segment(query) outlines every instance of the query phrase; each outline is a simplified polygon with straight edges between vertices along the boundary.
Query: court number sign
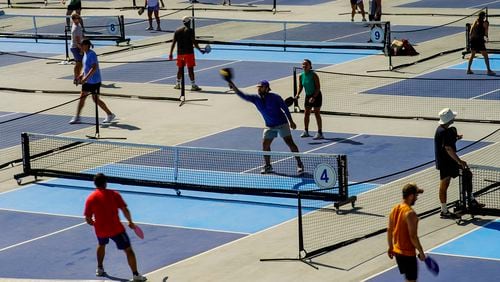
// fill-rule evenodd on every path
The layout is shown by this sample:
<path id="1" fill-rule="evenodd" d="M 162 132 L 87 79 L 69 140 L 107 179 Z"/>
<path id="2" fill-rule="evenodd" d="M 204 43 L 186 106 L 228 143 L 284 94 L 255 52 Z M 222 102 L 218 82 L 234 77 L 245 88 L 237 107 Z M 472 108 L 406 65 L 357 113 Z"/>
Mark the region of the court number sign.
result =
<path id="1" fill-rule="evenodd" d="M 314 180 L 317 185 L 322 188 L 332 188 L 336 185 L 337 175 L 335 170 L 331 165 L 324 163 L 322 163 L 317 166 L 316 167 L 314 171 Z"/>
<path id="2" fill-rule="evenodd" d="M 119 25 L 114 21 L 109 21 L 107 25 L 107 29 L 108 33 L 114 35 L 118 34 Z"/>
<path id="3" fill-rule="evenodd" d="M 377 43 L 379 43 L 383 42 L 384 38 L 384 30 L 379 26 L 374 26 L 371 30 L 370 37 L 372 42 Z"/>

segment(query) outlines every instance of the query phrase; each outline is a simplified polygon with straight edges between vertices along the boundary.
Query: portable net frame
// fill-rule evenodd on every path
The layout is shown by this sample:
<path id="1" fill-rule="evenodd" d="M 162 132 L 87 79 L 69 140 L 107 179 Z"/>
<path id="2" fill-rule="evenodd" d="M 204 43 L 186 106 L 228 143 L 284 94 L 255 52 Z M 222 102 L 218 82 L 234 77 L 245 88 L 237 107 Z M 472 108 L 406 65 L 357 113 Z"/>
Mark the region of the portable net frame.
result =
<path id="1" fill-rule="evenodd" d="M 419 54 L 414 56 L 393 56 L 393 69 L 397 69 L 410 66 L 419 63 L 434 59 L 444 55 L 462 51 L 464 50 L 464 27 L 468 24 L 473 22 L 481 11 L 485 11 L 488 9 L 484 8 L 467 15 L 450 15 L 443 20 L 443 23 L 435 26 L 423 27 L 416 26 L 411 28 L 405 27 L 392 26 L 391 31 L 391 41 L 397 39 L 406 39 L 413 45 Z M 449 17 L 453 17 L 453 20 L 447 19 Z"/>
<path id="2" fill-rule="evenodd" d="M 67 9 L 67 4 L 71 1 L 67 0 L 64 5 L 60 0 L 6 0 L 5 2 L 9 8 L 34 9 Z M 89 1 L 83 1 L 82 5 L 82 9 L 134 9 L 137 7 L 136 0 L 117 0 L 109 1 L 91 0 Z"/>
<path id="3" fill-rule="evenodd" d="M 0 17 L 0 37 L 12 38 L 33 39 L 36 41 L 40 39 L 63 40 L 69 41 L 70 37 L 70 24 L 71 20 L 69 16 L 53 16 L 31 15 L 21 15 L 7 16 L 5 15 Z M 127 42 L 131 40 L 126 38 L 125 33 L 124 16 L 82 16 L 82 19 L 85 38 L 92 40 L 98 40 L 115 41 L 116 43 Z"/>
<path id="4" fill-rule="evenodd" d="M 193 23 L 196 36 L 199 43 L 210 44 L 213 50 L 245 50 L 249 52 L 254 51 L 299 52 L 333 52 L 339 49 L 356 50 L 379 50 L 381 54 L 388 54 L 390 27 L 390 22 L 371 22 L 379 26 L 382 31 L 380 42 L 366 43 L 370 37 L 370 27 L 365 24 L 348 24 L 353 28 L 352 32 L 360 35 L 353 37 L 349 40 L 345 40 L 346 36 L 337 36 L 318 31 L 324 30 L 338 30 L 340 22 L 319 22 L 285 21 L 256 20 L 240 19 L 222 19 L 195 17 Z M 391 64 L 389 55 L 389 65 Z"/>
<path id="5" fill-rule="evenodd" d="M 476 122 L 485 122 L 500 123 L 500 78 L 487 76 L 470 78 L 435 78 L 426 76 L 408 77 L 383 76 L 334 72 L 315 70 L 321 82 L 321 89 L 323 97 L 322 113 L 329 114 L 412 119 L 427 119 L 436 120 L 441 109 L 450 108 L 459 113 L 457 120 Z M 298 74 L 303 70 L 296 66 L 293 70 L 293 88 L 296 95 L 298 87 Z M 297 103 L 301 107 L 304 99 L 300 99 Z"/>

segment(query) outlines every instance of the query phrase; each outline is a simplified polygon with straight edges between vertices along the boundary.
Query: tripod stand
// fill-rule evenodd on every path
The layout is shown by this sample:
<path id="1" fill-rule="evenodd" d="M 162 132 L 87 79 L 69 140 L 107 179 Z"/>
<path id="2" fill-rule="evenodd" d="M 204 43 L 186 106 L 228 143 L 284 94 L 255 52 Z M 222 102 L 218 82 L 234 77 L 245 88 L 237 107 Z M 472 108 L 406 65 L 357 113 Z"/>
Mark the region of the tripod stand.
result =
<path id="1" fill-rule="evenodd" d="M 194 99 L 186 100 L 185 95 L 185 80 L 184 67 L 182 67 L 181 74 L 181 97 L 180 95 L 179 100 L 180 102 L 179 107 L 183 106 L 186 102 L 197 101 L 208 101 L 208 99 Z"/>
<path id="2" fill-rule="evenodd" d="M 94 139 L 127 139 L 124 137 L 101 137 L 100 135 L 99 108 L 98 104 L 99 100 L 99 93 L 93 93 L 91 94 L 94 101 L 95 107 L 95 132 L 93 136 L 91 135 L 86 135 L 87 138 Z"/>

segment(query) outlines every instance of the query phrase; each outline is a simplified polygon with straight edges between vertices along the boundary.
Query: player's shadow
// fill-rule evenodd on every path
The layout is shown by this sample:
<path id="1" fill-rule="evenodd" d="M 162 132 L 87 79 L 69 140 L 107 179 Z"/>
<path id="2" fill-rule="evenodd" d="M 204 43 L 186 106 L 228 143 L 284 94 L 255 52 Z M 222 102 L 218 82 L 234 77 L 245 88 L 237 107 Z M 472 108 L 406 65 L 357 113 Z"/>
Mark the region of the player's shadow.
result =
<path id="1" fill-rule="evenodd" d="M 110 84 L 102 84 L 101 87 L 104 88 L 117 89 L 122 88 L 115 85 L 117 84 L 113 83 L 108 83 Z"/>
<path id="2" fill-rule="evenodd" d="M 101 124 L 101 128 L 117 128 L 131 131 L 135 130 L 139 130 L 142 128 L 132 125 L 128 124 L 124 124 L 117 122 L 110 122 L 112 123 Z"/>
<path id="3" fill-rule="evenodd" d="M 122 278 L 110 275 L 106 273 L 103 277 L 104 277 L 110 280 L 114 281 L 118 281 L 122 282 L 131 281 L 130 279 Z"/>
<path id="4" fill-rule="evenodd" d="M 354 145 L 363 145 L 363 143 L 362 142 L 358 142 L 350 139 L 344 138 L 326 138 L 322 139 L 314 140 L 310 142 L 308 142 L 308 144 L 313 145 L 317 145 L 335 142 L 340 143 L 344 143 Z"/>

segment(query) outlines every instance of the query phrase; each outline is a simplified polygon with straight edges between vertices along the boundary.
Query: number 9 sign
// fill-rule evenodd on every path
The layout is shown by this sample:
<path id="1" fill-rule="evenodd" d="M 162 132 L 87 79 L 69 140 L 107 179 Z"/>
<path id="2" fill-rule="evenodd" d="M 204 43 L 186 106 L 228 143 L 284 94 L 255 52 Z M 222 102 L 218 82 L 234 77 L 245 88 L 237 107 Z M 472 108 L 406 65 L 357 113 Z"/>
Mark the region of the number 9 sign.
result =
<path id="1" fill-rule="evenodd" d="M 317 166 L 316 167 L 314 171 L 314 180 L 317 185 L 321 188 L 332 188 L 336 185 L 337 175 L 335 170 L 331 165 L 324 163 L 322 163 Z"/>
<path id="2" fill-rule="evenodd" d="M 377 43 L 379 43 L 383 42 L 384 38 L 384 30 L 379 26 L 374 26 L 371 30 L 370 37 L 371 41 Z"/>

